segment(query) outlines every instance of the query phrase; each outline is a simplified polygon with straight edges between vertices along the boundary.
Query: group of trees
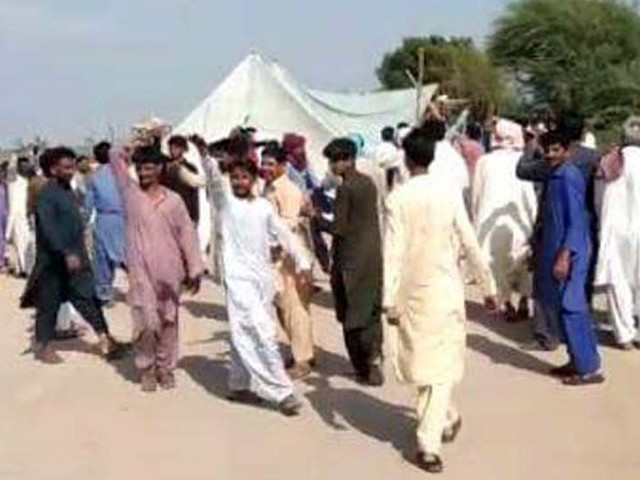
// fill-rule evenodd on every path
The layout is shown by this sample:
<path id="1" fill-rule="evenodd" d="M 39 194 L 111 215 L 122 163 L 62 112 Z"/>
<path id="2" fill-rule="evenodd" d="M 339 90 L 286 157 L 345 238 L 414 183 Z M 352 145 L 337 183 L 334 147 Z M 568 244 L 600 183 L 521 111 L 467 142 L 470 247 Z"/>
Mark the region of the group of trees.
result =
<path id="1" fill-rule="evenodd" d="M 412 86 L 407 71 L 417 78 L 419 48 L 425 51 L 425 83 L 440 82 L 443 91 L 453 97 L 469 100 L 476 116 L 481 118 L 494 112 L 517 117 L 550 110 L 559 114 L 567 112 L 584 116 L 596 130 L 605 130 L 619 124 L 632 113 L 640 113 L 640 15 L 637 2 L 618 0 L 521 0 L 510 5 L 496 23 L 485 50 L 478 48 L 471 39 L 433 37 L 405 39 L 401 47 L 385 56 L 377 73 L 383 88 L 393 89 Z"/>

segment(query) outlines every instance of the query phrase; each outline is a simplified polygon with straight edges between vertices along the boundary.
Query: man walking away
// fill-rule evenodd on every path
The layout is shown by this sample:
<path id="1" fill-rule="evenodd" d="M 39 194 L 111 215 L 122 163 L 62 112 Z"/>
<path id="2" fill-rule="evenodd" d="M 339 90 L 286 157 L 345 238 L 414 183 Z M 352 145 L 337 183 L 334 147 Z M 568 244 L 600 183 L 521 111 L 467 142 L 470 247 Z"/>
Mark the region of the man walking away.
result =
<path id="1" fill-rule="evenodd" d="M 452 186 L 430 171 L 434 159 L 436 147 L 428 132 L 414 130 L 404 141 L 406 163 L 412 178 L 392 193 L 388 200 L 387 225 L 385 240 L 385 286 L 384 305 L 389 322 L 399 328 L 396 364 L 400 379 L 416 386 L 418 390 L 417 417 L 418 466 L 429 473 L 442 472 L 441 447 L 443 442 L 452 442 L 457 436 L 462 424 L 461 416 L 453 406 L 451 398 L 455 386 L 463 377 L 466 336 L 466 322 L 464 281 L 458 265 L 458 245 L 461 245 L 474 269 L 488 308 L 496 309 L 495 282 L 485 261 L 466 212 L 462 198 Z"/>

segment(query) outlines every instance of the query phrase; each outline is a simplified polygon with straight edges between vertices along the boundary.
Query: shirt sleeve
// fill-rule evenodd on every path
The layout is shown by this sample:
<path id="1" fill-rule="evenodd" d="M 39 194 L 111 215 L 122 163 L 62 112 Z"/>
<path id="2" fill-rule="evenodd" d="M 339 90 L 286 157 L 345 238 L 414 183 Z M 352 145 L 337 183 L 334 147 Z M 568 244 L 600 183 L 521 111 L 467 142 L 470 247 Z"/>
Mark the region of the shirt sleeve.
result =
<path id="1" fill-rule="evenodd" d="M 272 207 L 270 206 L 268 217 L 268 228 L 270 237 L 278 244 L 282 247 L 284 251 L 293 257 L 298 272 L 312 269 L 311 260 L 307 254 L 301 243 L 295 235 L 290 230 L 284 221 L 279 218 Z"/>
<path id="2" fill-rule="evenodd" d="M 173 219 L 175 227 L 176 237 L 186 269 L 189 278 L 194 278 L 201 275 L 204 271 L 204 265 L 200 254 L 198 238 L 194 225 L 190 218 L 185 205 L 183 201 L 178 201 L 174 210 Z"/>
<path id="3" fill-rule="evenodd" d="M 565 229 L 565 236 L 562 243 L 563 248 L 570 250 L 572 253 L 576 253 L 584 246 L 585 210 L 586 206 L 579 199 L 584 199 L 584 195 L 581 195 L 579 182 L 573 179 L 569 176 L 561 176 L 561 193 L 563 218 Z"/>
<path id="4" fill-rule="evenodd" d="M 83 222 L 88 225 L 95 208 L 95 180 L 90 180 L 84 199 L 83 218 Z"/>
<path id="5" fill-rule="evenodd" d="M 206 187 L 207 183 L 206 175 L 200 175 L 197 170 L 193 165 L 183 163 L 178 166 L 178 176 L 181 181 L 187 185 L 192 188 L 202 188 Z"/>
<path id="6" fill-rule="evenodd" d="M 347 184 L 343 184 L 338 189 L 335 204 L 335 212 L 334 221 L 331 229 L 334 236 L 340 237 L 344 237 L 346 234 L 349 221 L 350 208 L 351 186 Z"/>
<path id="7" fill-rule="evenodd" d="M 397 307 L 398 294 L 400 286 L 402 263 L 402 253 L 405 249 L 405 233 L 400 206 L 393 196 L 388 199 L 386 206 L 386 228 L 384 242 L 384 285 L 383 306 L 388 309 Z"/>
<path id="8" fill-rule="evenodd" d="M 539 182 L 544 182 L 549 176 L 552 170 L 551 166 L 545 159 L 535 154 L 537 152 L 529 150 L 524 152 L 517 165 L 516 170 L 516 174 L 519 179 L 524 181 Z"/>
<path id="9" fill-rule="evenodd" d="M 484 257 L 475 233 L 469 219 L 461 197 L 456 203 L 454 221 L 454 228 L 462 246 L 473 269 L 477 280 L 483 293 L 486 297 L 495 295 L 497 291 L 496 284 L 488 264 Z"/>
<path id="10" fill-rule="evenodd" d="M 113 151 L 110 156 L 110 162 L 109 164 L 112 170 L 120 191 L 124 191 L 134 185 L 132 178 L 129 173 L 129 168 L 125 160 L 124 152 L 119 152 Z"/>
<path id="11" fill-rule="evenodd" d="M 221 211 L 228 205 L 228 198 L 232 193 L 227 179 L 220 170 L 219 166 L 213 162 L 210 170 L 209 185 L 209 189 L 212 202 L 216 210 Z"/>

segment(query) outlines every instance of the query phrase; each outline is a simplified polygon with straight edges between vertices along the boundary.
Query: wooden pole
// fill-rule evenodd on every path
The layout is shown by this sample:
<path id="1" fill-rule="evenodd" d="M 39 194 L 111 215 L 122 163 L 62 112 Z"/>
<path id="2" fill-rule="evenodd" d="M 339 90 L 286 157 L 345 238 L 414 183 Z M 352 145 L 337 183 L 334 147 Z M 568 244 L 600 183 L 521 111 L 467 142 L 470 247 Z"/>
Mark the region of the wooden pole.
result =
<path id="1" fill-rule="evenodd" d="M 422 97 L 424 81 L 425 71 L 425 48 L 419 48 L 418 53 L 418 79 L 417 84 L 416 103 L 417 101 L 416 110 L 416 125 L 419 125 L 421 122 L 423 113 L 422 108 Z"/>

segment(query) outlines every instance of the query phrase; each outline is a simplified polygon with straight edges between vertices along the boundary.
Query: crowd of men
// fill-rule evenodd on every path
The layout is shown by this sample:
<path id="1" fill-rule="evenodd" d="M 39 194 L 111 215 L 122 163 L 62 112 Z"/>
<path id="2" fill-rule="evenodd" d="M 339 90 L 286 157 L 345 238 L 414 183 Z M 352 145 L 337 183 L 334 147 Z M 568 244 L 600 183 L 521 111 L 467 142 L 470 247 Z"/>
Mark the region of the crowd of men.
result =
<path id="1" fill-rule="evenodd" d="M 94 148 L 95 167 L 64 146 L 45 150 L 36 163 L 20 157 L 12 182 L 5 163 L 0 170 L 0 258 L 4 266 L 6 239 L 15 247 L 14 274 L 29 277 L 21 305 L 36 307 L 35 357 L 48 365 L 62 362 L 54 342 L 77 334 L 73 325 L 60 326 L 70 316 L 81 317 L 98 334 L 100 352 L 109 360 L 121 358 L 131 347 L 112 338 L 103 311 L 114 302 L 114 271 L 123 268 L 129 281 L 127 299 L 134 327 L 133 344 L 143 392 L 174 388 L 178 358 L 180 297 L 184 292 L 197 294 L 206 271 L 224 286 L 231 338 L 229 397 L 232 401 L 273 404 L 286 416 L 296 415 L 301 407 L 292 381 L 311 375 L 317 363 L 310 304 L 316 289 L 312 272 L 314 263 L 330 276 L 337 320 L 342 324 L 345 346 L 359 383 L 373 387 L 383 385 L 383 317 L 398 331 L 396 367 L 402 380 L 417 387 L 417 465 L 429 472 L 441 472 L 441 446 L 456 439 L 463 421 L 451 402 L 454 387 L 463 377 L 466 334 L 465 283 L 475 281 L 489 310 L 500 310 L 506 322 L 533 319 L 534 341 L 522 348 L 552 351 L 565 342 L 570 362 L 549 372 L 570 387 L 604 382 L 590 305 L 593 286 L 606 288 L 615 335 L 622 348 L 630 350 L 637 346 L 637 319 L 640 296 L 640 137 L 636 123 L 627 124 L 625 143 L 602 155 L 583 145 L 584 123 L 567 117 L 552 128 L 527 128 L 504 119 L 495 119 L 489 134 L 473 123 L 462 134 L 448 135 L 446 120 L 432 111 L 419 127 L 383 128 L 380 144 L 368 152 L 360 135 L 334 139 L 323 150 L 330 172 L 322 180 L 310 166 L 304 137 L 288 133 L 281 141 L 257 142 L 255 129 L 237 128 L 228 138 L 208 145 L 200 136 L 165 138 L 169 155 L 164 155 L 160 136 L 133 139 L 116 148 L 103 141 Z M 203 191 L 211 207 L 211 233 L 204 249 L 197 235 Z M 291 347 L 291 358 L 281 357 L 277 318 Z M 197 153 L 195 162 L 187 159 L 189 149 Z"/>

